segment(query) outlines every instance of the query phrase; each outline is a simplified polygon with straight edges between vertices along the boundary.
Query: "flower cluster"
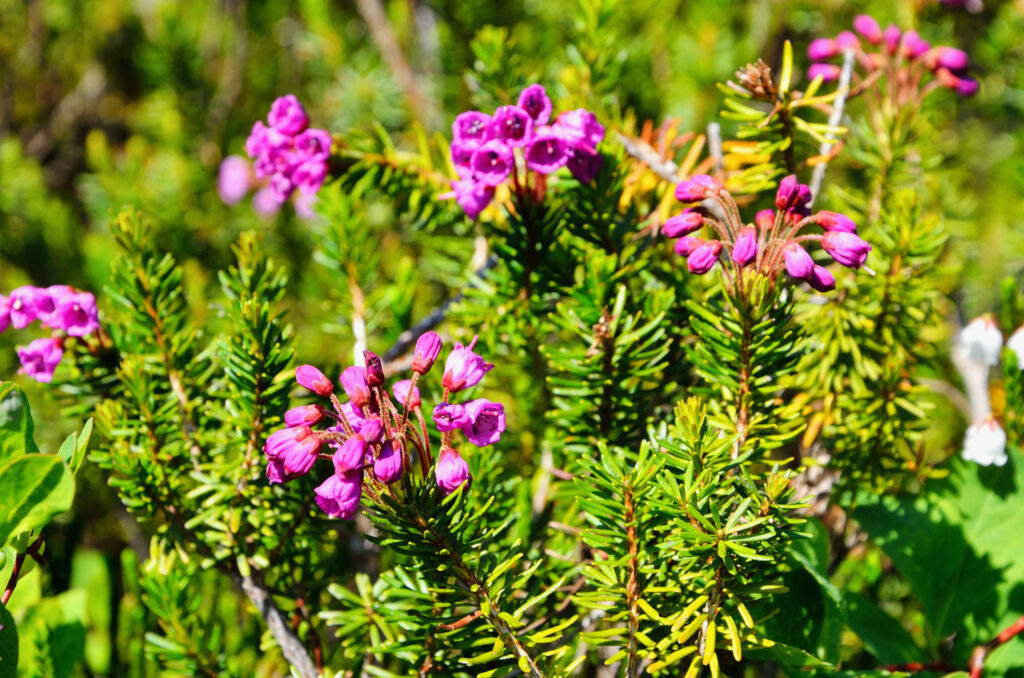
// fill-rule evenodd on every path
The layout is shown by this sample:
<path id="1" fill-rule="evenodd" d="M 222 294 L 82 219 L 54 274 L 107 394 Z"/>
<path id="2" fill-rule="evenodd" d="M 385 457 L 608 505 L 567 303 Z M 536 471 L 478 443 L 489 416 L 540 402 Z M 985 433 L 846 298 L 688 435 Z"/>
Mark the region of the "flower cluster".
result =
<path id="1" fill-rule="evenodd" d="M 343 403 L 336 397 L 334 383 L 317 368 L 306 364 L 295 369 L 298 384 L 329 401 L 330 406 L 311 404 L 292 408 L 285 413 L 285 427 L 269 436 L 264 447 L 268 478 L 271 483 L 280 483 L 308 473 L 318 459 L 331 461 L 334 473 L 315 489 L 317 505 L 330 517 L 353 518 L 364 491 L 376 498 L 388 486 L 410 474 L 410 452 L 415 451 L 423 477 L 428 477 L 432 462 L 430 437 L 424 417 L 417 380 L 429 371 L 440 354 L 442 343 L 436 332 L 426 332 L 417 340 L 412 367 L 413 377 L 393 383 L 389 393 L 380 359 L 370 351 L 364 351 L 364 366 L 347 367 L 338 380 L 349 401 Z M 472 443 L 481 447 L 498 441 L 506 426 L 503 405 L 478 398 L 464 404 L 448 403 L 450 395 L 476 385 L 492 367 L 473 351 L 475 340 L 468 347 L 457 343 L 447 358 L 442 379 L 444 399 L 434 410 L 434 421 L 441 434 L 441 448 L 434 470 L 435 483 L 446 495 L 470 480 L 469 466 L 453 446 L 454 433 L 461 430 Z"/>
<path id="2" fill-rule="evenodd" d="M 542 85 L 534 84 L 523 89 L 516 105 L 501 106 L 491 116 L 479 111 L 467 111 L 457 116 L 452 126 L 451 158 L 460 179 L 451 183 L 452 191 L 441 197 L 455 199 L 469 218 L 474 219 L 494 199 L 495 188 L 511 177 L 516 195 L 524 195 L 530 185 L 529 174 L 547 175 L 565 166 L 578 181 L 585 183 L 592 181 L 601 169 L 602 157 L 596 150 L 606 131 L 591 112 L 583 108 L 562 113 L 553 119 L 552 104 Z M 536 179 L 533 183 L 535 193 L 543 190 L 543 182 Z"/>
<path id="3" fill-rule="evenodd" d="M 719 181 L 708 175 L 698 175 L 676 185 L 675 196 L 680 202 L 694 204 L 665 222 L 662 230 L 665 235 L 676 240 L 674 247 L 676 253 L 687 258 L 687 266 L 690 273 L 703 274 L 711 270 L 725 251 L 738 281 L 744 268 L 774 279 L 783 268 L 793 278 L 805 281 L 814 289 L 822 292 L 834 289 L 836 282 L 831 272 L 815 262 L 801 243 L 818 242 L 833 259 L 846 267 L 855 269 L 863 267 L 871 246 L 857 235 L 855 223 L 843 214 L 827 211 L 811 212 L 808 206 L 811 198 L 810 187 L 799 183 L 795 175 L 786 176 L 780 183 L 775 200 L 776 210 L 763 210 L 757 213 L 754 224 L 743 224 L 735 201 Z M 717 235 L 718 239 L 703 239 L 693 235 L 706 226 Z M 825 233 L 801 234 L 802 229 L 815 225 L 820 226 Z"/>
<path id="4" fill-rule="evenodd" d="M 268 180 L 268 184 L 258 191 L 254 199 L 254 208 L 263 213 L 277 211 L 298 189 L 298 195 L 312 197 L 318 192 L 327 175 L 332 139 L 326 130 L 308 127 L 309 119 L 303 107 L 293 94 L 274 100 L 265 125 L 262 120 L 255 123 L 245 145 L 246 153 L 254 160 L 252 170 L 257 178 Z M 243 191 L 241 167 L 232 161 L 232 165 L 222 166 L 219 187 L 226 202 L 230 199 L 240 200 L 248 189 L 248 184 Z"/>
<path id="5" fill-rule="evenodd" d="M 39 321 L 43 327 L 62 333 L 33 340 L 26 346 L 16 348 L 22 367 L 21 372 L 42 383 L 49 383 L 57 366 L 63 357 L 65 337 L 84 337 L 99 329 L 98 313 L 95 298 L 91 293 L 79 291 L 67 285 L 54 285 L 46 288 L 23 286 L 12 291 L 9 296 L 0 295 L 0 333 L 11 327 L 18 330 L 26 328 L 34 322 Z"/>
<path id="6" fill-rule="evenodd" d="M 943 86 L 963 96 L 970 96 L 976 93 L 979 84 L 967 74 L 969 59 L 966 53 L 956 48 L 944 46 L 932 46 L 913 30 L 902 32 L 895 24 L 883 29 L 873 17 L 861 14 L 856 17 L 853 24 L 854 32 L 844 30 L 834 38 L 823 38 L 812 41 L 808 47 L 808 57 L 816 62 L 808 70 L 808 77 L 813 78 L 820 76 L 826 81 L 837 80 L 841 68 L 830 61 L 847 49 L 853 49 L 859 64 L 868 74 L 883 73 L 893 81 L 897 101 L 904 104 L 914 97 L 923 96 L 936 87 Z M 920 85 L 925 72 L 931 72 L 936 78 L 922 89 Z"/>

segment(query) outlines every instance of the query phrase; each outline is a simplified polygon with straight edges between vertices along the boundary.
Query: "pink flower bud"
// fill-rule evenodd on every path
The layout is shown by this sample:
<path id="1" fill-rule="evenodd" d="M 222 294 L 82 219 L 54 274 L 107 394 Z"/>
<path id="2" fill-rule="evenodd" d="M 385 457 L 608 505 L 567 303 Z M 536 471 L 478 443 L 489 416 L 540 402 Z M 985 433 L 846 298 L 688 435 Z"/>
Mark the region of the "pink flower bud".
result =
<path id="1" fill-rule="evenodd" d="M 744 227 L 739 233 L 733 246 L 732 255 L 732 260 L 742 268 L 752 262 L 757 257 L 758 243 L 758 236 L 755 228 L 751 227 Z"/>
<path id="2" fill-rule="evenodd" d="M 470 219 L 475 220 L 480 213 L 487 207 L 494 197 L 494 188 L 469 179 L 463 179 L 458 181 L 451 181 L 452 192 L 443 197 L 454 197 L 456 201 Z"/>
<path id="3" fill-rule="evenodd" d="M 883 39 L 882 29 L 876 20 L 872 17 L 866 14 L 862 14 L 855 17 L 853 24 L 854 30 L 866 39 L 873 44 L 880 44 Z"/>
<path id="4" fill-rule="evenodd" d="M 409 408 L 415 408 L 421 405 L 420 393 L 418 387 L 412 387 L 411 397 L 410 394 L 410 388 L 412 384 L 411 380 L 402 380 L 394 384 L 392 388 L 396 402 L 404 405 L 408 396 L 410 398 L 409 403 Z"/>
<path id="5" fill-rule="evenodd" d="M 487 186 L 494 187 L 502 183 L 510 174 L 513 168 L 515 161 L 511 147 L 501 140 L 491 139 L 478 147 L 473 153 L 470 163 L 474 178 L 477 182 Z"/>
<path id="6" fill-rule="evenodd" d="M 783 255 L 785 267 L 790 276 L 799 279 L 807 279 L 811 274 L 814 267 L 814 262 L 810 255 L 798 244 L 794 242 L 789 242 L 784 245 L 783 250 Z"/>
<path id="7" fill-rule="evenodd" d="M 810 66 L 807 71 L 807 78 L 812 81 L 819 77 L 825 82 L 833 82 L 839 79 L 841 72 L 841 68 L 835 64 L 819 63 L 815 63 Z"/>
<path id="8" fill-rule="evenodd" d="M 483 399 L 477 399 L 466 404 L 464 410 L 465 416 L 461 429 L 472 444 L 479 446 L 484 446 L 492 444 L 498 441 L 502 432 L 506 429 L 505 415 L 503 405 Z"/>
<path id="9" fill-rule="evenodd" d="M 357 511 L 361 497 L 362 477 L 362 472 L 354 471 L 349 473 L 332 475 L 314 490 L 317 505 L 331 518 L 352 519 Z"/>
<path id="10" fill-rule="evenodd" d="M 775 213 L 773 210 L 766 209 L 758 212 L 755 216 L 755 225 L 759 228 L 765 230 L 771 229 L 774 225 Z"/>
<path id="11" fill-rule="evenodd" d="M 685 257 L 689 256 L 705 242 L 702 239 L 691 236 L 685 236 L 675 241 L 674 250 L 678 255 Z"/>
<path id="12" fill-rule="evenodd" d="M 286 135 L 295 135 L 303 131 L 309 123 L 305 110 L 294 95 L 289 94 L 274 101 L 267 119 L 271 127 Z"/>
<path id="13" fill-rule="evenodd" d="M 383 432 L 383 425 L 380 417 L 374 415 L 363 420 L 358 427 L 358 431 L 360 436 L 369 443 L 380 443 Z"/>
<path id="14" fill-rule="evenodd" d="M 844 51 L 847 49 L 860 49 L 860 42 L 856 35 L 850 31 L 846 30 L 839 33 L 836 38 L 837 45 L 840 51 Z"/>
<path id="15" fill-rule="evenodd" d="M 403 470 L 402 456 L 403 452 L 401 447 L 397 443 L 385 442 L 382 447 L 379 456 L 374 462 L 374 475 L 382 482 L 389 484 L 393 483 L 401 477 Z"/>
<path id="16" fill-rule="evenodd" d="M 855 234 L 841 231 L 828 231 L 822 239 L 822 246 L 838 263 L 850 268 L 860 268 L 864 263 L 868 254 L 871 250 L 871 246 Z"/>
<path id="17" fill-rule="evenodd" d="M 692 233 L 700 229 L 703 225 L 704 215 L 700 212 L 692 208 L 690 208 L 675 216 L 671 217 L 663 224 L 662 231 L 664 235 L 671 238 L 675 238 Z"/>
<path id="18" fill-rule="evenodd" d="M 594 180 L 600 171 L 603 164 L 603 157 L 594 149 L 582 142 L 579 142 L 572 146 L 570 155 L 567 162 L 567 166 L 570 172 L 577 181 L 586 184 Z"/>
<path id="19" fill-rule="evenodd" d="M 462 428 L 468 421 L 466 417 L 465 409 L 463 405 L 451 403 L 440 403 L 433 409 L 433 417 L 435 425 L 439 432 L 445 433 Z"/>
<path id="20" fill-rule="evenodd" d="M 320 370 L 313 366 L 309 365 L 302 365 L 297 367 L 295 375 L 298 383 L 305 388 L 322 396 L 329 396 L 333 391 L 333 384 Z"/>
<path id="21" fill-rule="evenodd" d="M 449 447 L 445 447 L 441 451 L 435 469 L 435 477 L 439 487 L 446 494 L 453 492 L 470 479 L 469 465 L 461 457 L 457 451 Z"/>
<path id="22" fill-rule="evenodd" d="M 452 126 L 454 140 L 461 140 L 472 139 L 482 142 L 487 140 L 488 136 L 488 127 L 492 117 L 478 111 L 467 111 L 456 117 Z"/>
<path id="23" fill-rule="evenodd" d="M 286 473 L 291 477 L 307 474 L 316 460 L 322 442 L 316 434 L 310 433 L 294 444 L 289 445 L 282 449 L 280 460 Z"/>
<path id="24" fill-rule="evenodd" d="M 370 404 L 371 400 L 371 392 L 367 377 L 367 372 L 364 367 L 356 366 L 352 366 L 347 368 L 342 372 L 340 380 L 342 386 L 346 394 L 353 404 L 358 408 L 362 408 Z"/>
<path id="25" fill-rule="evenodd" d="M 458 342 L 447 358 L 442 383 L 443 387 L 450 392 L 456 392 L 474 386 L 479 383 L 485 374 L 495 366 L 486 362 L 478 355 L 472 352 L 478 338 L 475 335 L 472 341 L 466 348 Z"/>
<path id="26" fill-rule="evenodd" d="M 930 48 L 930 44 L 921 38 L 916 30 L 910 30 L 903 34 L 902 45 L 902 49 L 904 56 L 911 60 L 916 59 L 926 53 Z"/>
<path id="27" fill-rule="evenodd" d="M 385 381 L 385 376 L 380 358 L 374 352 L 364 349 L 363 353 L 365 368 L 366 381 L 371 388 L 378 388 L 384 385 Z"/>
<path id="28" fill-rule="evenodd" d="M 709 175 L 697 175 L 687 180 L 682 181 L 675 187 L 675 195 L 676 199 L 682 202 L 695 202 L 703 200 L 709 192 L 721 188 L 721 183 Z"/>
<path id="29" fill-rule="evenodd" d="M 836 279 L 828 269 L 815 264 L 810 275 L 807 279 L 808 284 L 817 291 L 822 292 L 826 292 L 835 289 L 836 283 Z"/>
<path id="30" fill-rule="evenodd" d="M 807 48 L 807 54 L 808 58 L 814 61 L 820 61 L 829 59 L 837 55 L 840 51 L 839 45 L 835 39 L 825 38 L 820 38 L 812 41 Z"/>
<path id="31" fill-rule="evenodd" d="M 228 205 L 234 205 L 241 201 L 249 191 L 252 185 L 252 172 L 249 162 L 240 156 L 230 155 L 223 159 L 219 167 L 217 183 L 217 191 L 222 201 Z"/>
<path id="32" fill-rule="evenodd" d="M 361 469 L 363 465 L 367 447 L 367 442 L 361 435 L 356 434 L 339 446 L 333 456 L 332 459 L 336 473 L 340 474 L 356 470 Z"/>
<path id="33" fill-rule="evenodd" d="M 286 426 L 291 427 L 307 427 L 315 425 L 323 418 L 324 412 L 323 408 L 318 405 L 307 405 L 292 408 L 287 411 L 284 418 Z"/>
<path id="34" fill-rule="evenodd" d="M 3 295 L 0 295 L 0 334 L 7 330 L 11 323 L 10 314 L 10 309 L 11 303 L 9 298 Z"/>
<path id="35" fill-rule="evenodd" d="M 823 227 L 826 231 L 839 231 L 851 233 L 856 233 L 857 227 L 855 223 L 848 217 L 842 214 L 824 210 L 817 213 L 815 217 L 817 223 Z"/>
<path id="36" fill-rule="evenodd" d="M 883 37 L 886 45 L 887 51 L 891 54 L 895 54 L 899 48 L 902 35 L 901 30 L 895 25 L 891 24 L 885 29 Z"/>
<path id="37" fill-rule="evenodd" d="M 431 368 L 439 355 L 442 346 L 442 342 L 438 334 L 432 331 L 428 331 L 421 335 L 417 340 L 415 347 L 412 365 L 412 371 L 422 375 L 426 374 Z"/>
<path id="38" fill-rule="evenodd" d="M 716 240 L 711 240 L 703 243 L 692 252 L 688 258 L 687 263 L 688 270 L 692 273 L 700 275 L 706 273 L 711 270 L 717 261 L 722 249 L 722 244 Z"/>
<path id="39" fill-rule="evenodd" d="M 969 59 L 967 54 L 962 50 L 956 48 L 945 46 L 938 46 L 933 51 L 935 64 L 939 67 L 946 68 L 952 71 L 960 71 L 966 69 L 969 64 Z"/>
<path id="40" fill-rule="evenodd" d="M 519 106 L 501 106 L 496 110 L 488 126 L 488 134 L 490 139 L 500 141 L 510 147 L 523 147 L 530 141 L 533 131 L 533 122 L 529 113 Z"/>
<path id="41" fill-rule="evenodd" d="M 795 175 L 788 175 L 782 179 L 779 184 L 775 201 L 776 207 L 780 210 L 784 210 L 794 205 L 799 187 L 799 181 Z"/>
<path id="42" fill-rule="evenodd" d="M 532 84 L 524 89 L 518 98 L 517 105 L 528 113 L 535 125 L 543 125 L 547 123 L 550 117 L 552 110 L 552 103 L 550 99 L 546 94 L 545 88 L 539 84 Z"/>

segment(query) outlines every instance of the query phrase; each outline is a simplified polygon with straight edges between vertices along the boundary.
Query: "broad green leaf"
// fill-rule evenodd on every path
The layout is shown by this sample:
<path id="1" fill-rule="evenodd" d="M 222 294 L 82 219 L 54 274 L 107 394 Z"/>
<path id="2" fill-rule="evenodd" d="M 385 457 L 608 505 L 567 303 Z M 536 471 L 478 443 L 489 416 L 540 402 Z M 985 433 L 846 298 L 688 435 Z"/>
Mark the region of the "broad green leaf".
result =
<path id="1" fill-rule="evenodd" d="M 5 606 L 0 605 L 0 678 L 15 678 L 18 661 L 18 636 L 14 621 L 10 613 Z"/>
<path id="2" fill-rule="evenodd" d="M 832 664 L 825 662 L 798 648 L 782 643 L 776 643 L 767 647 L 763 646 L 745 647 L 743 651 L 744 658 L 773 661 L 787 668 L 816 668 L 827 669 L 832 668 Z"/>
<path id="3" fill-rule="evenodd" d="M 881 609 L 871 599 L 855 593 L 847 593 L 847 625 L 861 639 L 865 647 L 878 662 L 884 664 L 901 664 L 916 661 L 922 661 L 925 652 L 917 648 L 915 641 L 899 622 Z"/>
<path id="4" fill-rule="evenodd" d="M 70 467 L 72 474 L 76 474 L 81 465 L 82 461 L 84 460 L 92 430 L 93 420 L 90 418 L 83 427 L 81 431 L 77 433 L 73 433 L 67 437 L 61 446 L 58 452 L 58 456 Z"/>
<path id="5" fill-rule="evenodd" d="M 953 663 L 965 665 L 974 646 L 990 640 L 1021 615 L 1021 583 L 1024 579 L 1024 541 L 1021 537 L 1021 520 L 1024 515 L 1024 460 L 1019 449 L 1009 448 L 1009 461 L 1004 467 L 980 467 L 955 457 L 949 461 L 950 476 L 929 484 L 924 495 L 893 497 L 863 497 L 863 503 L 852 515 L 893 562 L 923 605 L 929 642 L 933 648 L 946 637 L 957 633 Z M 1016 638 L 994 652 L 986 662 L 986 671 L 998 676 L 1001 670 L 1024 665 L 1024 640 Z"/>
<path id="6" fill-rule="evenodd" d="M 60 458 L 54 455 L 30 454 L 12 459 L 8 464 L 0 469 L 0 544 L 6 544 L 11 537 L 25 531 L 41 527 L 46 524 L 55 516 L 68 510 L 71 506 L 74 494 L 74 481 L 69 469 Z"/>
<path id="7" fill-rule="evenodd" d="M 26 396 L 19 387 L 10 382 L 0 382 L 0 465 L 11 457 L 25 454 L 38 452 L 33 438 L 34 426 Z"/>

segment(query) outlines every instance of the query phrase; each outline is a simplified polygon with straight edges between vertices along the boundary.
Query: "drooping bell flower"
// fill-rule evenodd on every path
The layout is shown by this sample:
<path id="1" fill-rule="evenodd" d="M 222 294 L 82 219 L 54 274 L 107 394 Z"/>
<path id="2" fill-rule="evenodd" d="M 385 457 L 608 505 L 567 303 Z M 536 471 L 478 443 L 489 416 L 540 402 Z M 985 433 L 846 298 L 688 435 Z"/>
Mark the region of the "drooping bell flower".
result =
<path id="1" fill-rule="evenodd" d="M 494 196 L 494 187 L 469 179 L 463 179 L 458 181 L 451 181 L 452 192 L 439 197 L 443 199 L 453 197 L 469 218 L 475 220 L 480 213 L 490 204 Z"/>
<path id="2" fill-rule="evenodd" d="M 99 329 L 98 312 L 94 295 L 86 292 L 73 293 L 59 296 L 56 302 L 54 311 L 51 317 L 52 326 L 65 332 L 70 336 L 77 337 L 87 336 Z"/>
<path id="3" fill-rule="evenodd" d="M 452 125 L 453 137 L 456 140 L 465 140 L 470 139 L 482 142 L 487 140 L 488 136 L 488 127 L 492 117 L 479 111 L 466 111 L 456 117 Z"/>
<path id="4" fill-rule="evenodd" d="M 334 387 L 330 380 L 318 369 L 311 365 L 301 365 L 296 368 L 296 380 L 301 386 L 322 396 L 329 396 L 333 391 Z"/>
<path id="5" fill-rule="evenodd" d="M 814 264 L 813 260 L 806 250 L 798 244 L 794 242 L 788 242 L 783 247 L 783 256 L 785 267 L 789 275 L 798 279 L 807 279 L 811 274 L 814 268 Z"/>
<path id="6" fill-rule="evenodd" d="M 987 417 L 972 424 L 966 431 L 963 445 L 962 456 L 965 460 L 971 461 L 983 466 L 1004 466 L 1008 460 L 1006 452 L 1007 437 L 1005 432 L 996 420 L 991 417 Z"/>
<path id="7" fill-rule="evenodd" d="M 542 127 L 535 134 L 525 150 L 525 159 L 528 168 L 542 174 L 549 174 L 566 165 L 569 159 L 569 144 L 562 135 L 550 127 Z"/>
<path id="8" fill-rule="evenodd" d="M 464 410 L 465 416 L 461 428 L 469 441 L 478 446 L 485 446 L 497 442 L 506 427 L 504 407 L 499 403 L 495 403 L 485 399 L 476 399 L 466 404 Z"/>
<path id="9" fill-rule="evenodd" d="M 808 284 L 814 289 L 819 292 L 826 292 L 835 289 L 836 285 L 836 280 L 832 273 L 826 268 L 819 265 L 814 265 L 811 273 L 807 279 Z"/>
<path id="10" fill-rule="evenodd" d="M 402 458 L 403 452 L 400 446 L 396 443 L 389 441 L 382 445 L 379 456 L 374 462 L 373 468 L 375 476 L 382 482 L 390 484 L 397 480 L 401 477 L 403 469 Z"/>
<path id="11" fill-rule="evenodd" d="M 273 103 L 267 119 L 271 127 L 284 134 L 295 135 L 303 131 L 308 124 L 309 120 L 304 108 L 294 95 L 288 95 L 277 98 Z"/>
<path id="12" fill-rule="evenodd" d="M 353 404 L 358 408 L 363 408 L 371 402 L 371 394 L 370 387 L 367 381 L 365 368 L 360 366 L 352 366 L 347 368 L 342 372 L 340 382 L 346 394 Z"/>
<path id="13" fill-rule="evenodd" d="M 332 142 L 331 136 L 325 129 L 309 128 L 296 136 L 294 140 L 294 151 L 303 161 L 316 160 L 325 162 L 329 159 Z"/>
<path id="14" fill-rule="evenodd" d="M 757 257 L 758 242 L 758 237 L 755 227 L 744 227 L 738 234 L 733 247 L 732 256 L 733 261 L 742 268 L 753 261 Z"/>
<path id="15" fill-rule="evenodd" d="M 455 449 L 446 446 L 440 452 L 435 469 L 435 477 L 440 488 L 446 495 L 452 493 L 471 478 L 468 465 Z"/>
<path id="16" fill-rule="evenodd" d="M 397 402 L 405 405 L 407 396 L 409 399 L 409 408 L 413 408 L 420 407 L 421 403 L 420 395 L 418 387 L 412 387 L 412 380 L 402 380 L 395 383 L 392 388 L 393 394 Z M 412 388 L 410 395 L 410 386 Z"/>
<path id="17" fill-rule="evenodd" d="M 533 122 L 529 113 L 518 106 L 501 106 L 496 110 L 488 126 L 488 132 L 490 140 L 499 140 L 510 147 L 523 147 L 530 141 L 533 130 Z"/>
<path id="18" fill-rule="evenodd" d="M 594 149 L 582 143 L 578 143 L 573 148 L 567 162 L 567 167 L 575 179 L 584 184 L 589 183 L 598 175 L 603 163 L 603 157 Z"/>
<path id="19" fill-rule="evenodd" d="M 379 416 L 371 415 L 360 423 L 357 429 L 360 436 L 369 443 L 380 443 L 383 432 L 383 423 Z"/>
<path id="20" fill-rule="evenodd" d="M 515 161 L 511 147 L 501 140 L 492 139 L 478 146 L 471 157 L 470 166 L 473 172 L 473 176 L 476 181 L 486 186 L 495 187 L 504 181 L 512 171 Z"/>
<path id="21" fill-rule="evenodd" d="M 358 509 L 361 497 L 362 479 L 362 473 L 357 471 L 343 474 L 333 474 L 314 490 L 317 504 L 330 518 L 352 519 Z"/>
<path id="22" fill-rule="evenodd" d="M 687 267 L 690 272 L 698 275 L 706 273 L 712 269 L 717 261 L 722 249 L 722 244 L 717 240 L 711 240 L 705 242 L 700 245 L 688 256 L 687 263 Z"/>
<path id="23" fill-rule="evenodd" d="M 445 370 L 442 380 L 442 386 L 450 392 L 456 392 L 476 385 L 494 365 L 486 362 L 478 355 L 474 353 L 473 349 L 479 337 L 475 336 L 468 346 L 457 343 L 447 359 L 445 365 Z"/>
<path id="24" fill-rule="evenodd" d="M 41 297 L 49 297 L 44 289 L 33 286 L 23 286 L 15 289 L 11 292 L 9 300 L 10 306 L 9 313 L 11 325 L 16 329 L 23 329 L 39 318 L 38 303 Z"/>
<path id="25" fill-rule="evenodd" d="M 984 315 L 976 318 L 964 327 L 959 336 L 959 342 L 968 357 L 993 367 L 999 363 L 1000 353 L 1003 346 L 1003 334 L 990 315 Z"/>
<path id="26" fill-rule="evenodd" d="M 356 434 L 340 445 L 336 446 L 336 450 L 332 457 L 332 460 L 336 473 L 341 474 L 362 469 L 367 449 L 367 442 L 361 434 Z"/>
<path id="27" fill-rule="evenodd" d="M 544 86 L 539 84 L 532 84 L 524 89 L 521 93 L 518 99 L 517 105 L 528 113 L 535 125 L 544 125 L 549 121 L 552 110 L 552 103 L 550 99 L 547 95 Z"/>
<path id="28" fill-rule="evenodd" d="M 464 405 L 452 403 L 441 403 L 436 405 L 433 411 L 433 417 L 435 425 L 440 433 L 444 433 L 459 429 L 468 422 L 466 416 Z"/>
<path id="29" fill-rule="evenodd" d="M 298 166 L 293 172 L 291 176 L 291 182 L 300 192 L 309 195 L 315 195 L 319 190 L 325 181 L 327 174 L 327 165 L 323 160 L 317 159 L 311 159 Z"/>
<path id="30" fill-rule="evenodd" d="M 821 241 L 823 247 L 838 263 L 850 268 L 860 268 L 864 263 L 871 248 L 869 244 L 855 234 L 842 231 L 828 231 Z"/>
<path id="31" fill-rule="evenodd" d="M 815 221 L 827 231 L 838 231 L 850 233 L 857 233 L 857 227 L 853 220 L 840 213 L 822 210 L 815 215 Z"/>
<path id="32" fill-rule="evenodd" d="M 438 334 L 432 331 L 428 331 L 421 335 L 417 340 L 414 351 L 414 356 L 411 369 L 418 374 L 423 375 L 429 371 L 439 355 L 442 346 L 442 342 Z"/>
<path id="33" fill-rule="evenodd" d="M 56 368 L 59 364 L 63 355 L 63 342 L 58 338 L 53 337 L 35 339 L 26 346 L 16 347 L 16 351 L 22 366 L 19 372 L 25 374 L 40 383 L 50 383 Z"/>
<path id="34" fill-rule="evenodd" d="M 574 142 L 582 142 L 595 150 L 600 142 L 604 138 L 605 130 L 604 126 L 598 122 L 596 116 L 587 109 L 580 108 L 572 111 L 564 112 L 558 116 L 556 126 L 567 139 Z"/>
<path id="35" fill-rule="evenodd" d="M 450 149 L 452 162 L 460 178 L 465 179 L 470 179 L 473 174 L 473 169 L 471 163 L 473 153 L 479 148 L 482 142 L 474 139 L 453 140 Z"/>

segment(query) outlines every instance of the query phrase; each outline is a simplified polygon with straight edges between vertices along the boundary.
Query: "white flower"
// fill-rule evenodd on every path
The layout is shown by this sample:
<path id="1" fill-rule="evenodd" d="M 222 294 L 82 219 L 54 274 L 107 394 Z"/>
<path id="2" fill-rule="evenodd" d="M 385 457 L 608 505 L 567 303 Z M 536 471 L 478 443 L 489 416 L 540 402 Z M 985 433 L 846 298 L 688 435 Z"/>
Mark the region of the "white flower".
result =
<path id="1" fill-rule="evenodd" d="M 1024 324 L 1014 332 L 1006 343 L 1006 347 L 1012 350 L 1016 355 L 1018 363 L 1018 369 L 1024 370 Z"/>
<path id="2" fill-rule="evenodd" d="M 978 421 L 971 425 L 966 431 L 962 453 L 963 458 L 984 466 L 994 465 L 1001 466 L 1007 462 L 1008 458 L 1005 450 L 1007 441 L 1007 437 L 1001 426 L 990 417 Z"/>
<path id="3" fill-rule="evenodd" d="M 1003 344 L 1003 335 L 989 314 L 973 319 L 961 332 L 959 340 L 966 354 L 970 358 L 991 366 L 998 365 L 999 357 Z"/>

